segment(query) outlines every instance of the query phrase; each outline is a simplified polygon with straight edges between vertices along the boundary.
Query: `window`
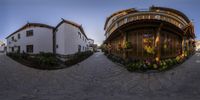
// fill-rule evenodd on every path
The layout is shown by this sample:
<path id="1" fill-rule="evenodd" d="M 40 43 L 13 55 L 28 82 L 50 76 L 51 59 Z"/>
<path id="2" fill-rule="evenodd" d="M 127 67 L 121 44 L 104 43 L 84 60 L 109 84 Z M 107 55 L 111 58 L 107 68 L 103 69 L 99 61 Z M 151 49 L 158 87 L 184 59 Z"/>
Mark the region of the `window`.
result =
<path id="1" fill-rule="evenodd" d="M 81 34 L 82 33 L 78 32 L 79 37 L 81 38 Z"/>
<path id="2" fill-rule="evenodd" d="M 14 35 L 12 38 L 12 41 L 14 41 Z"/>
<path id="3" fill-rule="evenodd" d="M 30 31 L 26 31 L 26 35 L 27 37 L 32 36 L 33 36 L 33 30 L 28 30 Z"/>
<path id="4" fill-rule="evenodd" d="M 18 34 L 18 39 L 20 39 L 20 34 Z"/>
<path id="5" fill-rule="evenodd" d="M 78 52 L 82 51 L 81 50 L 81 45 L 78 45 Z"/>
<path id="6" fill-rule="evenodd" d="M 57 43 L 56 48 L 58 48 L 58 44 Z"/>
<path id="7" fill-rule="evenodd" d="M 33 53 L 33 45 L 27 45 L 26 48 L 27 53 Z"/>
<path id="8" fill-rule="evenodd" d="M 156 15 L 155 18 L 156 19 L 160 20 L 158 19 L 160 19 L 160 15 Z"/>
<path id="9" fill-rule="evenodd" d="M 14 51 L 14 47 L 11 47 L 12 51 L 13 53 Z"/>
<path id="10" fill-rule="evenodd" d="M 18 48 L 17 52 L 20 53 L 20 46 L 18 46 Z"/>

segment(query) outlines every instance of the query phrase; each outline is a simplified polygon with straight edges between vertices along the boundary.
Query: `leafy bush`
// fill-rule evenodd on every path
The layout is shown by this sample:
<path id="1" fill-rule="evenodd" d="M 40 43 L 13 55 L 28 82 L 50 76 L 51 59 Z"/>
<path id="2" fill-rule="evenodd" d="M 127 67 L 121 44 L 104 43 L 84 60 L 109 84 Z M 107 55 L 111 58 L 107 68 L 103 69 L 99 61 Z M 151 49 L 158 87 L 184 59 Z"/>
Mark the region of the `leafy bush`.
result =
<path id="1" fill-rule="evenodd" d="M 137 62 L 133 62 L 126 65 L 127 70 L 131 72 L 134 71 L 146 71 L 148 69 L 148 65 L 145 64 L 145 62 L 141 61 Z"/>
<path id="2" fill-rule="evenodd" d="M 39 56 L 48 58 L 50 57 L 54 57 L 56 56 L 52 53 L 47 53 L 41 52 L 37 55 Z"/>
<path id="3" fill-rule="evenodd" d="M 20 59 L 21 57 L 22 56 L 18 53 L 7 53 L 7 56 L 12 57 L 10 58 L 17 60 L 15 59 Z"/>
<path id="4" fill-rule="evenodd" d="M 85 51 L 87 52 L 79 52 L 75 54 L 70 58 L 66 61 L 65 62 L 66 65 L 69 66 L 74 65 L 82 61 L 87 58 L 93 54 L 93 52 L 89 51 Z"/>
<path id="5" fill-rule="evenodd" d="M 22 53 L 21 56 L 22 59 L 28 59 L 30 55 L 26 53 Z"/>
<path id="6" fill-rule="evenodd" d="M 26 61 L 29 57 L 29 54 L 25 53 L 7 53 L 7 57 L 8 56 L 16 60 L 19 59 L 26 59 Z"/>
<path id="7" fill-rule="evenodd" d="M 136 71 L 140 71 L 155 70 L 161 71 L 166 70 L 170 68 L 175 65 L 182 63 L 185 59 L 186 58 L 182 55 L 176 56 L 178 57 L 172 58 L 164 59 L 157 61 L 154 59 L 146 58 L 148 59 L 142 60 L 136 60 L 138 59 L 134 60 L 129 58 L 126 60 L 123 59 L 119 57 L 115 56 L 111 54 L 107 54 L 107 59 L 108 57 L 111 61 L 123 64 L 124 66 L 125 64 L 126 69 L 131 72 Z"/>
<path id="8" fill-rule="evenodd" d="M 54 67 L 52 66 L 55 66 L 59 65 L 58 60 L 52 53 L 42 53 L 34 55 L 30 55 L 26 53 L 8 53 L 7 55 L 13 59 L 14 59 L 19 62 L 28 66 L 41 69 L 50 69 Z"/>
<path id="9" fill-rule="evenodd" d="M 41 52 L 41 53 L 34 56 L 29 59 L 35 64 L 41 66 L 54 66 L 58 65 L 58 61 L 56 57 L 55 58 L 54 54 L 50 53 L 45 53 Z"/>
<path id="10" fill-rule="evenodd" d="M 115 62 L 125 65 L 126 64 L 124 59 L 120 57 L 112 55 L 113 54 L 108 54 L 107 57 L 108 58 L 112 61 Z"/>
<path id="11" fill-rule="evenodd" d="M 138 68 L 138 66 L 137 65 L 133 63 L 129 63 L 126 67 L 128 71 L 132 72 L 137 70 Z"/>
<path id="12" fill-rule="evenodd" d="M 127 41 L 126 41 L 124 45 L 124 49 L 131 49 L 132 47 L 132 43 Z"/>

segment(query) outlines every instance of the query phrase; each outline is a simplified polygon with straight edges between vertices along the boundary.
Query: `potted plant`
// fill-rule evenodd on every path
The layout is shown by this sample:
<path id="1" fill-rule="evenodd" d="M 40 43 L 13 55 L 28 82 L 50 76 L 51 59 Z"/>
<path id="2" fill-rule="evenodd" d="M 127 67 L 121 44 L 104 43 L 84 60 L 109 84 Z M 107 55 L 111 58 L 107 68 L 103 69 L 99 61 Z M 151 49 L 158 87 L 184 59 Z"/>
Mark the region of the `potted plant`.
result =
<path id="1" fill-rule="evenodd" d="M 121 44 L 119 42 L 117 49 L 120 51 L 123 49 Z"/>
<path id="2" fill-rule="evenodd" d="M 152 46 L 146 46 L 148 45 L 144 46 L 145 51 L 149 54 L 155 54 L 155 48 Z"/>
<path id="3" fill-rule="evenodd" d="M 132 49 L 132 43 L 127 41 L 126 41 L 124 45 L 124 49 L 127 51 L 131 51 Z"/>

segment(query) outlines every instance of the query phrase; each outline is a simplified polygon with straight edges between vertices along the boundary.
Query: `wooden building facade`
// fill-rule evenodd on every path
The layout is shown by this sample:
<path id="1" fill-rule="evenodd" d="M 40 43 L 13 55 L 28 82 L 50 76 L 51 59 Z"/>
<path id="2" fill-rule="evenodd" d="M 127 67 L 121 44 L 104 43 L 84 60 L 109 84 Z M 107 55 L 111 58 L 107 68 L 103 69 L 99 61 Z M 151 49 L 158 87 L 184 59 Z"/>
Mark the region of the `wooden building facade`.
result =
<path id="1" fill-rule="evenodd" d="M 194 28 L 192 23 L 184 14 L 179 11 L 170 8 L 160 7 L 150 7 L 148 11 L 139 11 L 135 9 L 122 10 L 113 14 L 107 18 L 104 28 L 106 32 L 105 34 L 106 38 L 105 43 L 107 47 L 109 53 L 123 58 L 140 59 L 152 58 L 163 59 L 168 58 L 175 57 L 181 54 L 187 56 L 193 53 L 195 49 L 194 42 L 195 35 L 194 32 Z M 129 48 L 126 46 L 129 45 Z"/>

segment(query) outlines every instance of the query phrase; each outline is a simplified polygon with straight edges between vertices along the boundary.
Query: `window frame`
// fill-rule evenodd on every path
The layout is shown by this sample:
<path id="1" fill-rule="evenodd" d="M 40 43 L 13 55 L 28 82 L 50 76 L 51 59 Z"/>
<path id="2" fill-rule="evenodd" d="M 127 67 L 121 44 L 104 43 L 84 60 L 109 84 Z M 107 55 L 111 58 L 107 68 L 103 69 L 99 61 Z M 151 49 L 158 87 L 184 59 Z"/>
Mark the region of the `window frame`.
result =
<path id="1" fill-rule="evenodd" d="M 11 40 L 14 41 L 14 36 L 12 36 Z"/>
<path id="2" fill-rule="evenodd" d="M 20 32 L 17 37 L 18 37 L 19 40 L 21 37 Z"/>
<path id="3" fill-rule="evenodd" d="M 34 51 L 34 46 L 32 45 L 26 45 L 26 52 L 29 53 L 33 53 Z"/>
<path id="4" fill-rule="evenodd" d="M 26 33 L 26 37 L 34 36 L 32 35 L 34 34 L 33 30 L 27 30 Z"/>

